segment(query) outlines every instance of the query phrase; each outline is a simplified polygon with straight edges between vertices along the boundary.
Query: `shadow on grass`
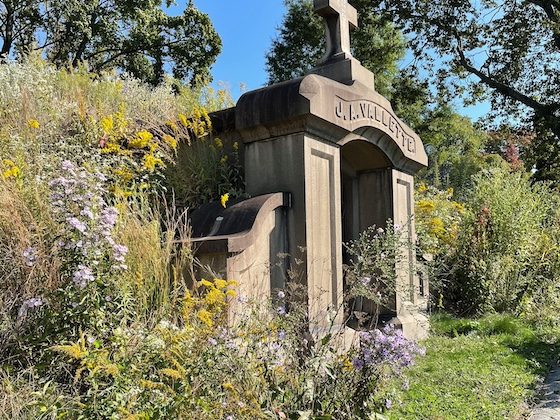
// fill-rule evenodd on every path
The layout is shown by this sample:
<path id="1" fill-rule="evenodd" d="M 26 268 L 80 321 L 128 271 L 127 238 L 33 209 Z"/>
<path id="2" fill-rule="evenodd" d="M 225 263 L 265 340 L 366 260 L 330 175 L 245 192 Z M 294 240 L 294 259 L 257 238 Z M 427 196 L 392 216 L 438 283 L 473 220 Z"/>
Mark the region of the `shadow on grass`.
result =
<path id="1" fill-rule="evenodd" d="M 495 337 L 499 342 L 527 360 L 532 372 L 539 375 L 545 375 L 550 369 L 553 363 L 557 362 L 556 358 L 560 353 L 560 336 L 556 336 L 551 331 L 543 330 L 538 331 L 536 327 L 532 326 L 516 317 L 509 314 L 493 314 L 474 319 L 466 318 L 457 318 L 451 315 L 443 313 L 439 313 L 431 317 L 431 329 L 434 334 L 449 337 L 468 336 Z"/>

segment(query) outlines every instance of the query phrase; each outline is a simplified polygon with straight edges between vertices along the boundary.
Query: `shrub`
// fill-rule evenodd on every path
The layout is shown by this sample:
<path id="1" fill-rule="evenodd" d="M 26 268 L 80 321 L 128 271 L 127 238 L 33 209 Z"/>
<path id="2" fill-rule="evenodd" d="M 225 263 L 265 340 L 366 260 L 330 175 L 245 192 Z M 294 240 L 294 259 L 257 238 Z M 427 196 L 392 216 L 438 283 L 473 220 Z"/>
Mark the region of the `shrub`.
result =
<path id="1" fill-rule="evenodd" d="M 430 254 L 434 257 L 444 256 L 454 253 L 457 243 L 462 218 L 465 212 L 465 208 L 463 204 L 453 200 L 453 190 L 451 189 L 444 191 L 439 190 L 434 187 L 424 184 L 420 184 L 416 190 L 415 205 L 415 213 L 416 231 L 418 238 L 419 249 L 424 254 Z"/>
<path id="2" fill-rule="evenodd" d="M 465 214 L 456 254 L 452 256 L 452 270 L 446 290 L 447 304 L 461 312 L 508 311 L 519 311 L 526 302 L 542 298 L 544 290 L 558 284 L 558 250 L 552 238 L 557 237 L 558 197 L 542 184 L 531 184 L 527 173 L 492 170 L 474 176 L 474 186 L 467 200 L 467 210 Z"/>

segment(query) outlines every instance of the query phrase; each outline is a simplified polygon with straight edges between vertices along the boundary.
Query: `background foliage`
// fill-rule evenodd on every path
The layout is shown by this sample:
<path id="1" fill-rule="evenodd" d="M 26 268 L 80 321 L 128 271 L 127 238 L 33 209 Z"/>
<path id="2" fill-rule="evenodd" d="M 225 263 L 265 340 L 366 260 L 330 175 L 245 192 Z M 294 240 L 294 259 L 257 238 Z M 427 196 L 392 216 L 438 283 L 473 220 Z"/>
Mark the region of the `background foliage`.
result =
<path id="1" fill-rule="evenodd" d="M 175 1 L 145 0 L 132 2 L 128 0 L 96 0 L 92 1 L 64 0 L 45 1 L 41 0 L 2 0 L 0 4 L 0 38 L 2 45 L 0 56 L 5 59 L 14 55 L 22 57 L 33 51 L 39 51 L 51 62 L 60 67 L 67 66 L 75 67 L 86 61 L 89 69 L 98 73 L 111 69 L 119 69 L 154 85 L 163 82 L 164 74 L 170 72 L 179 80 L 192 84 L 208 81 L 210 77 L 209 70 L 221 49 L 221 41 L 207 15 L 197 10 L 192 2 L 188 2 L 182 15 L 170 16 L 164 10 Z"/>

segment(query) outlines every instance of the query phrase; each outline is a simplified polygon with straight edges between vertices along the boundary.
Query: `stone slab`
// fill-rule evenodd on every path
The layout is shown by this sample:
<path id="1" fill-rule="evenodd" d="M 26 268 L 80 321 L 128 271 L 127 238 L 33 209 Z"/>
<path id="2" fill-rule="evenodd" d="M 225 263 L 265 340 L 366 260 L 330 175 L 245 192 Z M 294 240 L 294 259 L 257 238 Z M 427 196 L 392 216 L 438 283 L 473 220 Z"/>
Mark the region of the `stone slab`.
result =
<path id="1" fill-rule="evenodd" d="M 536 406 L 531 415 L 530 420 L 539 420 L 560 419 L 560 365 L 557 365 L 550 373 L 547 377 L 541 389 L 542 394 L 540 403 Z"/>

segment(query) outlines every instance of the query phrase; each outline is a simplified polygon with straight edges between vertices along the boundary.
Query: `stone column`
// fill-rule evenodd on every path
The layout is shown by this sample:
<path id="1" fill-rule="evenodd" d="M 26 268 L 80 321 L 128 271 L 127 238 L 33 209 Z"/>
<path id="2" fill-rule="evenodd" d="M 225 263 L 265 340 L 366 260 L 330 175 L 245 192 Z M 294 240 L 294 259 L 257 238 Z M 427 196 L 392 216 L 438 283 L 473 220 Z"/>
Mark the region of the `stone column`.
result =
<path id="1" fill-rule="evenodd" d="M 305 131 L 247 144 L 245 150 L 245 163 L 247 192 L 252 195 L 257 195 L 272 191 L 290 191 L 293 204 L 288 212 L 288 242 L 292 260 L 292 268 L 298 275 L 298 279 L 307 289 L 307 303 L 311 324 L 322 328 L 327 327 L 332 319 L 333 313 L 337 313 L 336 323 L 342 322 L 342 250 L 340 246 L 342 233 L 341 226 L 340 157 L 338 145 L 319 140 Z M 296 259 L 303 262 L 296 263 Z"/>

